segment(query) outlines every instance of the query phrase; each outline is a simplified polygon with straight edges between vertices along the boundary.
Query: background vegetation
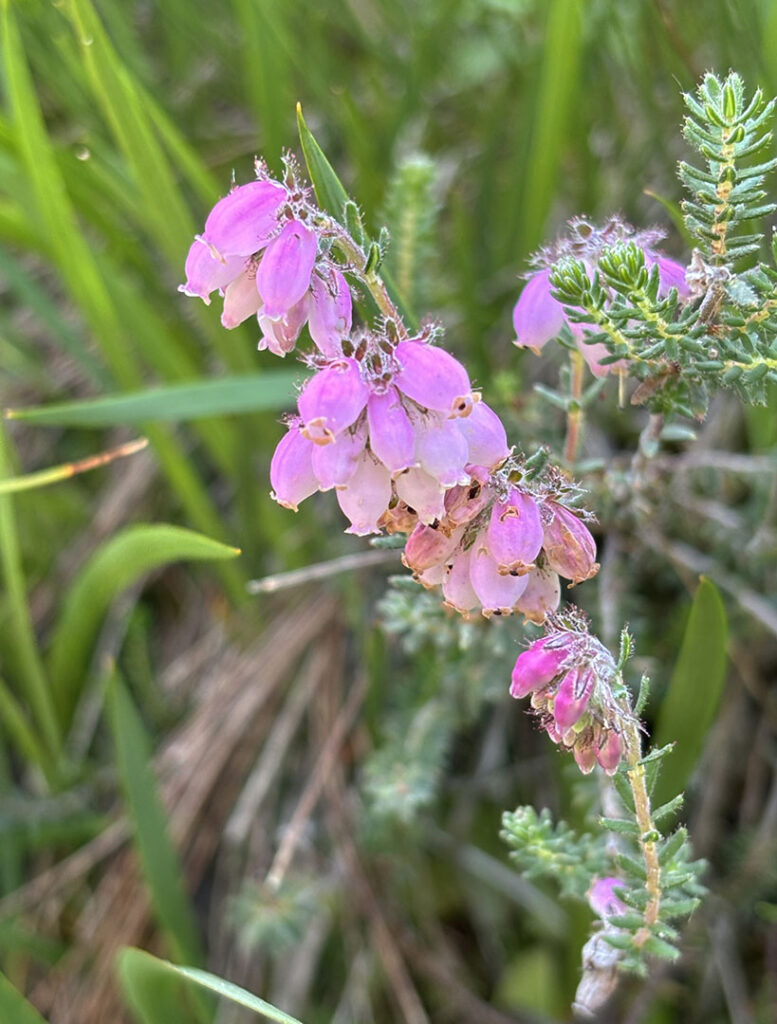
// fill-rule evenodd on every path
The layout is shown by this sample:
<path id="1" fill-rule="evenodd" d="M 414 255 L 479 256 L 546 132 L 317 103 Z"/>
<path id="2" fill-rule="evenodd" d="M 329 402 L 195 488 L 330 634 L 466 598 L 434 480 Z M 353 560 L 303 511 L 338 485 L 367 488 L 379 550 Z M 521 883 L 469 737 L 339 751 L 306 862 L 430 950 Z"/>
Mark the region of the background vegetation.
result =
<path id="1" fill-rule="evenodd" d="M 365 548 L 345 536 L 333 501 L 318 498 L 295 517 L 271 503 L 266 470 L 300 370 L 255 353 L 256 327 L 222 330 L 217 311 L 176 293 L 190 239 L 232 178 L 248 181 L 257 152 L 277 170 L 282 147 L 296 147 L 295 101 L 373 230 L 387 222 L 392 232 L 391 266 L 415 312 L 441 315 L 449 340 L 527 449 L 563 437 L 563 415 L 531 391 L 535 381 L 556 385 L 561 350 L 540 360 L 512 348 L 510 316 L 527 256 L 577 212 L 665 225 L 671 255 L 689 256 L 674 225 L 682 97 L 706 68 L 738 68 L 750 86 L 777 92 L 777 6 L 767 0 L 633 0 L 368 0 L 103 3 L 3 1 L 0 136 L 0 337 L 3 408 L 18 410 L 0 433 L 0 666 L 0 968 L 0 1019 L 60 1023 L 212 1021 L 215 1004 L 141 953 L 116 953 L 129 945 L 232 979 L 310 1023 L 567 1020 L 590 916 L 515 873 L 498 838 L 500 811 L 527 802 L 580 821 L 597 797 L 595 781 L 573 801 L 572 771 L 506 696 L 509 667 L 525 631 L 518 623 L 463 626 L 439 613 L 435 600 L 385 583 L 399 563 L 390 551 L 368 569 L 249 596 L 245 582 Z M 628 619 L 655 685 L 650 724 L 668 687 L 693 760 L 675 768 L 678 785 L 692 772 L 687 818 L 698 854 L 709 858 L 710 901 L 690 922 L 680 964 L 624 986 L 613 1020 L 771 1021 L 777 1001 L 777 780 L 775 408 L 742 413 L 734 400 L 718 399 L 689 452 L 679 431 L 664 457 L 661 498 L 648 493 L 649 521 L 621 521 L 612 467 L 632 453 L 643 417 L 618 407 L 612 381 L 590 411 L 583 456 L 607 539 L 601 582 L 579 595 L 608 642 Z M 143 435 L 149 448 L 43 490 L 22 475 L 94 456 Z M 222 1000 L 217 1020 L 236 1023 L 252 1013 Z M 728 630 L 728 666 L 693 655 L 722 647 Z M 717 586 L 704 588 L 687 620 L 700 572 Z"/>

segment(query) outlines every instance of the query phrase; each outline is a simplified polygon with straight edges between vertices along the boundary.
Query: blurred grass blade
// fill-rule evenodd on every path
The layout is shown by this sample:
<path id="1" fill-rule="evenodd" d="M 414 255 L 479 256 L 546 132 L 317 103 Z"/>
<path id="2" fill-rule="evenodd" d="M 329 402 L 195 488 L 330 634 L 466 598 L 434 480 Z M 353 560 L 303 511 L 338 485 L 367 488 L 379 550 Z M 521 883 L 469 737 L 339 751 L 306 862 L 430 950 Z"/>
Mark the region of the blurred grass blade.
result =
<path id="1" fill-rule="evenodd" d="M 101 427 L 158 421 L 177 422 L 241 413 L 265 411 L 282 411 L 294 403 L 296 385 L 305 372 L 301 369 L 282 370 L 220 378 L 188 384 L 173 384 L 130 393 L 27 409 L 6 410 L 6 417 L 42 425 L 80 427 Z"/>
<path id="2" fill-rule="evenodd" d="M 671 200 L 651 189 L 643 189 L 644 194 L 656 200 L 663 208 L 670 218 L 679 236 L 690 250 L 694 246 L 694 240 L 685 223 L 682 212 L 677 202 Z"/>
<path id="3" fill-rule="evenodd" d="M 45 1020 L 37 1012 L 32 1006 L 11 984 L 4 975 L 0 974 L 0 1020 L 5 1024 L 46 1024 Z"/>
<path id="4" fill-rule="evenodd" d="M 301 105 L 297 103 L 297 118 L 299 137 L 308 171 L 319 205 L 341 223 L 345 223 L 344 208 L 349 196 L 329 161 L 308 127 L 303 116 Z M 412 312 L 406 305 L 385 267 L 381 268 L 380 275 L 392 299 L 408 327 L 413 331 L 417 326 L 417 321 Z"/>
<path id="5" fill-rule="evenodd" d="M 579 77 L 583 0 L 552 0 L 546 5 L 547 15 L 539 80 L 535 93 L 530 140 L 524 182 L 516 191 L 521 197 L 521 207 L 518 222 L 520 226 L 521 256 L 537 247 L 543 240 L 545 224 L 556 189 L 562 155 L 572 117 Z"/>
<path id="6" fill-rule="evenodd" d="M 37 764 L 48 778 L 52 777 L 53 766 L 47 753 L 41 746 L 22 709 L 4 681 L 0 678 L 0 719 L 10 739 L 14 741 L 18 752 L 24 756 L 30 761 Z"/>
<path id="7" fill-rule="evenodd" d="M 124 529 L 99 548 L 77 575 L 65 598 L 59 620 L 54 631 L 48 662 L 57 709 L 62 723 L 68 722 L 88 670 L 90 657 L 101 622 L 111 603 L 120 592 L 148 572 L 174 561 L 232 559 L 241 552 L 190 530 L 168 525 L 134 525 Z"/>
<path id="8" fill-rule="evenodd" d="M 52 689 L 41 660 L 27 598 L 27 590 L 13 500 L 9 495 L 0 495 L 0 562 L 10 615 L 10 625 L 15 642 L 19 682 L 24 691 L 24 695 L 37 720 L 43 740 L 50 754 L 55 760 L 61 748 L 62 737 L 57 717 Z M 11 476 L 13 462 L 4 425 L 0 422 L 0 481 Z"/>
<path id="9" fill-rule="evenodd" d="M 118 676 L 114 674 L 107 692 L 107 707 L 116 750 L 116 763 L 127 803 L 142 871 L 149 888 L 151 900 L 157 920 L 167 937 L 172 955 L 177 959 L 198 963 L 203 959 L 195 918 L 186 894 L 184 877 L 178 854 L 168 835 L 166 813 L 158 795 L 155 777 L 150 766 L 151 746 L 142 721 L 126 689 Z"/>
<path id="10" fill-rule="evenodd" d="M 144 437 L 96 455 L 47 469 L 20 476 L 0 479 L 0 495 L 42 487 L 68 479 L 74 476 L 105 465 L 119 458 L 126 457 L 146 448 L 149 443 Z"/>
<path id="11" fill-rule="evenodd" d="M 174 971 L 166 969 L 170 964 L 138 949 L 126 948 L 119 952 L 116 963 L 119 982 L 125 1002 L 138 1024 L 185 1024 L 203 1023 L 213 1021 L 215 1012 L 210 1004 L 193 999 L 193 992 Z"/>
<path id="12" fill-rule="evenodd" d="M 726 676 L 727 620 L 724 604 L 716 587 L 709 579 L 702 577 L 693 601 L 680 652 L 667 693 L 660 707 L 653 742 L 656 749 L 676 740 L 674 751 L 664 760 L 661 774 L 658 779 L 653 797 L 656 806 L 666 802 L 684 789 L 697 763 L 720 701 Z"/>
<path id="13" fill-rule="evenodd" d="M 138 975 L 144 965 L 148 972 L 157 972 L 158 976 L 166 975 L 186 980 L 235 1004 L 252 1010 L 266 1019 L 281 1024 L 301 1024 L 303 1023 L 257 996 L 234 984 L 205 971 L 194 968 L 180 967 L 166 961 L 158 959 L 145 952 L 135 949 L 125 949 L 119 955 L 119 973 L 126 979 L 128 972 Z M 169 1024 L 160 1018 L 158 1024 Z M 157 1024 L 156 1019 L 151 1024 Z"/>

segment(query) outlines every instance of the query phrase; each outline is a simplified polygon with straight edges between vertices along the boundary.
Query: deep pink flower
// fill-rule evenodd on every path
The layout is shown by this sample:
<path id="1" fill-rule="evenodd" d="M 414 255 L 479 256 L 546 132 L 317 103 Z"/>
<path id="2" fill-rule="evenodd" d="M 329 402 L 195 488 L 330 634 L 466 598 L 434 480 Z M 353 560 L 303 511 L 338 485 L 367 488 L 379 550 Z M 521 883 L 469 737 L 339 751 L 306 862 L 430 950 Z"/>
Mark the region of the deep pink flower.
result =
<path id="1" fill-rule="evenodd" d="M 536 272 L 529 278 L 513 310 L 513 323 L 516 334 L 515 344 L 520 347 L 528 347 L 537 352 L 549 341 L 557 337 L 567 322 L 563 307 L 552 295 L 549 279 L 550 268 Z"/>
<path id="2" fill-rule="evenodd" d="M 401 369 L 395 378 L 395 385 L 422 408 L 438 411 L 451 416 L 467 416 L 473 405 L 472 388 L 466 370 L 457 360 L 443 349 L 419 340 L 411 340 L 398 343 L 395 355 Z"/>
<path id="3" fill-rule="evenodd" d="M 264 315 L 273 320 L 282 317 L 302 299 L 309 289 L 317 251 L 317 240 L 315 232 L 299 221 L 289 220 L 278 235 L 269 243 L 257 270 L 256 284 L 263 303 Z"/>
<path id="4" fill-rule="evenodd" d="M 523 575 L 531 569 L 543 545 L 543 531 L 539 508 L 532 495 L 513 489 L 506 501 L 499 501 L 494 504 L 487 533 L 488 547 L 499 568 L 499 572 Z"/>
<path id="5" fill-rule="evenodd" d="M 367 404 L 369 392 L 361 377 L 359 365 L 353 358 L 347 358 L 333 363 L 310 378 L 299 397 L 298 406 L 303 425 L 302 434 L 317 444 L 329 444 L 335 441 L 337 433 L 353 424 Z"/>
<path id="6" fill-rule="evenodd" d="M 414 428 L 396 388 L 392 386 L 382 393 L 371 393 L 367 406 L 367 416 L 369 425 L 370 443 L 372 450 L 388 469 L 392 476 L 415 465 L 416 436 Z"/>
<path id="7" fill-rule="evenodd" d="M 573 727 L 580 719 L 587 707 L 595 682 L 595 674 L 590 665 L 572 667 L 563 677 L 556 692 L 553 707 L 553 713 L 558 731 L 562 734 Z"/>
<path id="8" fill-rule="evenodd" d="M 552 637 L 543 637 L 518 656 L 512 674 L 510 693 L 514 698 L 522 698 L 535 690 L 543 688 L 552 682 L 560 673 L 565 662 L 570 655 L 569 648 L 562 643 L 551 643 Z"/>
<path id="9" fill-rule="evenodd" d="M 277 228 L 278 211 L 287 198 L 287 189 L 279 183 L 269 180 L 258 180 L 234 188 L 229 194 L 217 202 L 206 221 L 202 239 L 222 256 L 251 256 L 264 248 Z"/>

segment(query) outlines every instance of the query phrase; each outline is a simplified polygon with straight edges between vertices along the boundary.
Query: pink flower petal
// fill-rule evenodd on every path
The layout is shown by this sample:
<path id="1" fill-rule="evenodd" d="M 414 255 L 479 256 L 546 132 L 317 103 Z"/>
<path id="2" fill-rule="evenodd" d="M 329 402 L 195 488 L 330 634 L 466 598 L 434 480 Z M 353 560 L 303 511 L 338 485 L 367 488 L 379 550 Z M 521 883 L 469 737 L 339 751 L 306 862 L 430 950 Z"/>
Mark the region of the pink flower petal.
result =
<path id="1" fill-rule="evenodd" d="M 233 329 L 252 315 L 256 314 L 260 306 L 260 298 L 257 291 L 255 281 L 255 269 L 250 267 L 245 270 L 227 286 L 224 296 L 224 303 L 221 322 L 226 329 Z"/>
<path id="2" fill-rule="evenodd" d="M 482 605 L 483 614 L 487 616 L 494 614 L 510 614 L 515 604 L 527 586 L 527 578 L 500 574 L 496 562 L 486 547 L 476 543 L 472 551 L 470 563 L 470 581 Z"/>
<path id="3" fill-rule="evenodd" d="M 277 225 L 277 213 L 287 196 L 286 189 L 279 183 L 267 181 L 255 181 L 235 188 L 217 203 L 207 218 L 203 235 L 209 244 L 225 256 L 233 255 L 248 256 L 260 251 L 267 243 Z"/>
<path id="4" fill-rule="evenodd" d="M 350 289 L 342 273 L 335 269 L 325 277 L 319 276 L 320 272 L 314 273 L 311 280 L 311 298 L 309 318 L 309 331 L 312 339 L 322 353 L 328 357 L 335 358 L 342 356 L 342 340 L 350 334 L 352 322 L 352 302 Z"/>
<path id="5" fill-rule="evenodd" d="M 315 374 L 307 383 L 298 399 L 299 412 L 303 422 L 303 434 L 317 444 L 327 444 L 333 442 L 336 435 L 355 422 L 367 403 L 369 392 L 361 377 L 359 367 L 355 360 L 349 358 L 333 364 Z"/>
<path id="6" fill-rule="evenodd" d="M 552 637 L 548 636 L 536 641 L 525 651 L 518 656 L 512 674 L 510 693 L 514 698 L 521 698 L 533 691 L 547 686 L 561 671 L 563 664 L 569 653 L 565 647 L 551 644 Z"/>
<path id="7" fill-rule="evenodd" d="M 445 563 L 455 551 L 460 542 L 463 530 L 459 529 L 450 535 L 440 528 L 419 524 L 408 537 L 403 555 L 403 563 L 412 570 L 418 573 L 426 571 L 436 564 Z"/>
<path id="8" fill-rule="evenodd" d="M 553 712 L 557 728 L 561 734 L 575 726 L 585 711 L 595 683 L 595 674 L 591 668 L 587 666 L 582 668 L 576 667 L 569 670 L 564 676 L 558 688 L 554 701 Z"/>
<path id="9" fill-rule="evenodd" d="M 465 615 L 479 606 L 479 600 L 470 580 L 470 553 L 460 549 L 451 566 L 447 570 L 442 581 L 442 590 L 446 605 Z"/>
<path id="10" fill-rule="evenodd" d="M 371 449 L 393 476 L 415 464 L 415 432 L 396 389 L 392 387 L 383 394 L 373 394 L 368 398 L 367 409 Z"/>
<path id="11" fill-rule="evenodd" d="M 505 429 L 497 414 L 485 403 L 481 401 L 474 404 L 469 415 L 458 420 L 458 427 L 467 442 L 469 450 L 467 459 L 468 463 L 492 469 L 502 463 L 509 453 L 509 449 Z"/>
<path id="12" fill-rule="evenodd" d="M 338 504 L 352 525 L 344 532 L 361 536 L 380 532 L 379 521 L 388 507 L 391 497 L 391 479 L 387 470 L 374 458 L 370 452 L 365 450 L 359 460 L 354 473 L 346 486 L 336 491 Z"/>
<path id="13" fill-rule="evenodd" d="M 259 350 L 267 349 L 274 354 L 283 357 L 294 349 L 300 332 L 308 317 L 309 296 L 305 295 L 302 299 L 287 312 L 285 316 L 277 319 L 270 319 L 261 309 L 258 318 L 259 326 L 263 333 L 258 345 Z"/>
<path id="14" fill-rule="evenodd" d="M 525 574 L 532 566 L 543 545 L 543 531 L 539 508 L 532 496 L 514 489 L 506 502 L 497 502 L 493 507 L 487 537 L 488 547 L 501 573 Z"/>
<path id="15" fill-rule="evenodd" d="M 269 243 L 257 269 L 257 287 L 263 302 L 265 315 L 271 318 L 282 317 L 303 298 L 309 287 L 317 252 L 317 239 L 315 233 L 299 221 L 288 221 L 280 234 Z"/>
<path id="16" fill-rule="evenodd" d="M 313 444 L 303 437 L 297 425 L 293 425 L 279 443 L 271 460 L 270 479 L 273 490 L 270 495 L 281 505 L 296 511 L 300 502 L 318 490 L 319 485 L 313 471 L 312 462 L 312 454 Z"/>
<path id="17" fill-rule="evenodd" d="M 348 429 L 337 435 L 333 443 L 313 446 L 312 461 L 313 469 L 322 491 L 346 486 L 351 480 L 357 468 L 366 444 L 366 429 L 363 427 L 355 430 Z"/>
<path id="18" fill-rule="evenodd" d="M 513 311 L 513 322 L 517 337 L 513 343 L 520 347 L 527 347 L 538 350 L 550 340 L 558 336 L 567 320 L 562 306 L 551 294 L 549 279 L 550 270 L 546 269 L 533 274 L 528 280 Z"/>
<path id="19" fill-rule="evenodd" d="M 541 567 L 535 566 L 528 575 L 528 582 L 527 587 L 516 606 L 516 610 L 522 613 L 527 621 L 542 625 L 547 615 L 557 609 L 560 602 L 560 582 L 558 574 L 546 566 Z"/>
<path id="20" fill-rule="evenodd" d="M 215 256 L 204 241 L 198 237 L 189 249 L 185 267 L 186 281 L 178 290 L 189 296 L 202 298 L 206 305 L 210 303 L 210 295 L 213 291 L 222 289 L 241 274 L 245 265 L 245 258 L 237 256 L 232 256 L 219 258 Z"/>
<path id="21" fill-rule="evenodd" d="M 428 525 L 445 516 L 444 490 L 436 480 L 420 468 L 412 468 L 397 476 L 395 480 L 395 487 L 398 497 L 417 513 L 419 520 Z"/>
<path id="22" fill-rule="evenodd" d="M 472 408 L 471 384 L 465 369 L 457 360 L 443 349 L 420 341 L 413 340 L 399 343 L 396 348 L 396 357 L 402 368 L 394 382 L 401 391 L 423 408 L 439 411 L 451 416 L 466 415 Z"/>
<path id="23" fill-rule="evenodd" d="M 571 512 L 555 502 L 549 501 L 545 505 L 552 515 L 550 522 L 544 528 L 544 546 L 548 567 L 576 583 L 589 579 L 600 569 L 596 559 L 596 547 L 594 539 L 585 524 Z"/>
<path id="24" fill-rule="evenodd" d="M 458 428 L 458 419 L 426 418 L 423 422 L 419 416 L 415 421 L 416 433 L 416 456 L 422 469 L 437 480 L 443 488 L 467 484 L 470 478 L 465 466 L 468 460 L 468 446 L 466 440 Z"/>

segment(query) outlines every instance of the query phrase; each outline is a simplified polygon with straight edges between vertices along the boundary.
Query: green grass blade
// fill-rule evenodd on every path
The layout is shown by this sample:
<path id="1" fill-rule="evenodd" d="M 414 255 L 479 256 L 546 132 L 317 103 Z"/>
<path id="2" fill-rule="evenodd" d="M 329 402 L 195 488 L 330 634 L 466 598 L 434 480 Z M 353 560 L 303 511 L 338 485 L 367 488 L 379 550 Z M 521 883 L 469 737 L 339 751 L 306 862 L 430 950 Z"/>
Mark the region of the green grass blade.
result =
<path id="1" fill-rule="evenodd" d="M 128 948 L 122 951 L 119 958 L 119 971 L 126 979 L 128 971 L 137 974 L 143 967 L 148 972 L 155 972 L 160 977 L 165 975 L 186 980 L 235 1004 L 246 1008 L 277 1024 L 303 1024 L 300 1021 L 257 996 L 234 984 L 205 971 L 194 968 L 180 967 L 166 961 L 158 959 L 143 951 Z M 162 1018 L 150 1020 L 150 1024 L 163 1024 Z"/>
<path id="2" fill-rule="evenodd" d="M 677 662 L 665 697 L 660 707 L 653 742 L 657 748 L 674 741 L 676 745 L 671 754 L 665 758 L 654 792 L 654 801 L 657 806 L 666 802 L 684 789 L 701 753 L 720 701 L 726 677 L 727 618 L 724 605 L 716 586 L 703 576 L 694 597 Z"/>
<path id="3" fill-rule="evenodd" d="M 107 697 L 108 714 L 116 748 L 116 761 L 129 812 L 142 871 L 150 891 L 151 900 L 157 920 L 165 933 L 174 958 L 197 963 L 203 959 L 195 918 L 186 893 L 183 873 L 177 852 L 168 835 L 166 813 L 157 792 L 156 781 L 150 766 L 151 746 L 142 721 L 125 687 L 118 677 L 114 676 L 108 688 Z"/>
<path id="4" fill-rule="evenodd" d="M 48 662 L 57 707 L 61 721 L 68 722 L 88 669 L 90 655 L 102 620 L 114 598 L 124 589 L 149 571 L 176 561 L 230 559 L 238 555 L 239 551 L 186 529 L 168 525 L 135 525 L 124 529 L 100 547 L 78 574 L 67 593 L 53 637 Z"/>
<path id="5" fill-rule="evenodd" d="M 62 737 L 57 718 L 52 690 L 40 657 L 28 603 L 15 514 L 11 496 L 0 496 L 0 563 L 8 598 L 11 622 L 21 676 L 20 685 L 37 721 L 48 752 L 55 760 L 61 749 Z M 0 423 L 0 480 L 9 476 L 12 470 L 12 462 L 8 449 L 8 441 L 4 428 Z"/>
<path id="6" fill-rule="evenodd" d="M 150 421 L 180 422 L 209 417 L 261 411 L 282 411 L 294 403 L 296 385 L 303 377 L 304 370 L 295 370 L 281 370 L 249 375 L 231 376 L 188 384 L 175 384 L 132 393 L 106 396 L 102 398 L 27 409 L 8 410 L 5 415 L 10 419 L 19 419 L 39 425 L 57 426 L 100 427 L 131 424 L 135 425 Z"/>
<path id="7" fill-rule="evenodd" d="M 522 198 L 519 218 L 522 255 L 538 246 L 543 240 L 546 220 L 556 188 L 562 154 L 576 99 L 580 61 L 582 9 L 584 0 L 552 0 L 547 6 L 547 18 L 542 61 L 535 98 L 525 178 L 519 193 Z"/>
<path id="8" fill-rule="evenodd" d="M 0 678 L 0 718 L 8 736 L 15 744 L 18 752 L 26 757 L 28 761 L 37 764 L 48 778 L 52 778 L 53 768 L 49 756 L 40 744 L 22 709 L 4 681 Z"/>
<path id="9" fill-rule="evenodd" d="M 117 973 L 124 1000 L 138 1024 L 170 1024 L 174 1022 L 189 1023 L 213 1021 L 214 1014 L 211 1006 L 193 1000 L 194 993 L 175 972 L 165 968 L 170 966 L 167 961 L 160 960 L 141 950 L 126 947 L 117 955 Z"/>
<path id="10" fill-rule="evenodd" d="M 9 1024 L 46 1024 L 46 1022 L 31 1005 L 4 976 L 0 973 L 0 1020 Z"/>

